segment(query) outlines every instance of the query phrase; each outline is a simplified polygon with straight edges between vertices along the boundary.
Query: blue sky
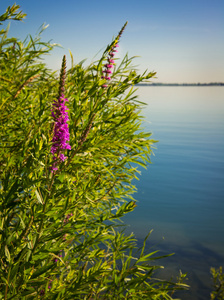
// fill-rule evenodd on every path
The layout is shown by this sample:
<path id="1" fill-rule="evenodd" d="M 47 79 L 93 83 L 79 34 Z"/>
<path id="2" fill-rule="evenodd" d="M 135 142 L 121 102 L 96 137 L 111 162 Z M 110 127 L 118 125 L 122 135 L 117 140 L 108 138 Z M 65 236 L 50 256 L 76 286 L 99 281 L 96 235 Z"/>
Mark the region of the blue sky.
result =
<path id="1" fill-rule="evenodd" d="M 86 58 L 90 62 L 99 51 L 104 49 L 120 29 L 125 22 L 129 22 L 120 42 L 119 57 L 127 53 L 131 56 L 141 56 L 134 61 L 142 73 L 145 69 L 158 72 L 156 82 L 224 82 L 224 0 L 153 0 L 116 0 L 112 1 L 98 0 L 37 0 L 18 0 L 17 3 L 27 15 L 25 23 L 11 22 L 10 34 L 24 39 L 28 33 L 35 34 L 43 22 L 50 25 L 43 35 L 43 40 L 50 40 L 60 44 L 64 47 L 56 49 L 46 60 L 50 67 L 56 69 L 60 69 L 61 59 L 64 54 L 69 55 L 68 49 L 72 50 L 76 63 Z M 8 0 L 0 2 L 0 9 L 2 13 L 7 6 L 15 2 Z"/>

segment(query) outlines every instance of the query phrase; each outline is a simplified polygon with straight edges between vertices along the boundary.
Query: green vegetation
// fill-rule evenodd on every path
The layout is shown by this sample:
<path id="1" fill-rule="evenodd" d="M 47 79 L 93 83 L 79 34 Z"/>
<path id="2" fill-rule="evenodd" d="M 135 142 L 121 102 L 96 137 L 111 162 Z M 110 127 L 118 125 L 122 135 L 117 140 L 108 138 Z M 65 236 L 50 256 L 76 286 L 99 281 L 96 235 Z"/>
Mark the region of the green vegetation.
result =
<path id="1" fill-rule="evenodd" d="M 0 91 L 1 121 L 0 162 L 1 166 L 0 177 L 0 299 L 169 299 L 174 299 L 176 290 L 188 288 L 182 282 L 185 276 L 181 274 L 177 282 L 169 282 L 156 277 L 156 270 L 164 267 L 155 262 L 165 256 L 158 256 L 157 251 L 150 253 L 145 252 L 145 244 L 149 234 L 139 250 L 134 235 L 125 235 L 121 226 L 121 217 L 135 208 L 136 204 L 132 196 L 135 189 L 131 182 L 138 175 L 137 165 L 146 167 L 149 162 L 154 141 L 150 139 L 150 134 L 142 131 L 140 109 L 143 105 L 134 94 L 134 85 L 152 78 L 156 73 L 145 73 L 139 76 L 131 66 L 132 58 L 125 57 L 120 61 L 112 59 L 126 24 L 106 49 L 100 60 L 85 68 L 82 63 L 74 65 L 66 72 L 66 60 L 64 56 L 60 78 L 46 66 L 42 59 L 43 55 L 49 53 L 54 46 L 41 40 L 40 34 L 35 37 L 28 36 L 24 42 L 16 38 L 8 38 L 9 27 L 1 30 L 0 53 L 1 82 Z M 9 19 L 20 20 L 24 18 L 24 14 L 19 11 L 19 6 L 13 5 L 0 18 L 1 22 Z M 108 75 L 113 66 L 113 71 L 110 79 Z"/>
<path id="2" fill-rule="evenodd" d="M 224 276 L 223 271 L 221 266 L 220 268 L 216 270 L 215 268 L 211 268 L 211 272 L 213 279 L 213 281 L 214 291 L 212 291 L 211 296 L 211 300 L 223 300 L 224 298 Z"/>

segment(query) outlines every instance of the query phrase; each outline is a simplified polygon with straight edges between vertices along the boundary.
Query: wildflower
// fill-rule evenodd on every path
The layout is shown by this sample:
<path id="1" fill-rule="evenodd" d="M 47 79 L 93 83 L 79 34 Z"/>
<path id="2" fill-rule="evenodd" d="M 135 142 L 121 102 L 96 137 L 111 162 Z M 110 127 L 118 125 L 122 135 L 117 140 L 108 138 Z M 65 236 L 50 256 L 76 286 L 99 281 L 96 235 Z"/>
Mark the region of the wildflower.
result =
<path id="1" fill-rule="evenodd" d="M 118 43 L 121 36 L 127 24 L 127 21 L 124 26 L 123 26 L 116 39 L 115 40 L 115 45 L 113 45 L 109 51 L 109 55 L 107 59 L 107 63 L 104 65 L 105 69 L 102 72 L 106 74 L 100 77 L 103 79 L 106 79 L 107 81 L 111 80 L 111 77 L 107 75 L 112 74 L 112 69 L 115 63 L 114 59 L 115 53 L 119 51 L 116 48 L 120 47 Z M 103 84 L 102 86 L 103 88 L 107 88 L 108 86 L 107 84 Z"/>
<path id="2" fill-rule="evenodd" d="M 108 69 L 113 67 L 113 66 L 109 64 L 105 64 L 104 67 L 108 68 Z"/>
<path id="3" fill-rule="evenodd" d="M 71 146 L 68 144 L 69 140 L 69 128 L 67 123 L 69 119 L 67 111 L 68 108 L 65 104 L 66 101 L 68 101 L 64 96 L 63 91 L 64 93 L 65 75 L 66 61 L 64 55 L 63 59 L 60 78 L 59 89 L 59 94 L 58 99 L 54 101 L 52 111 L 52 116 L 54 120 L 54 125 L 52 143 L 51 152 L 53 156 L 54 161 L 52 166 L 51 169 L 52 172 L 58 170 L 57 166 L 59 162 L 63 162 L 67 158 L 63 153 L 63 151 L 67 149 L 70 150 Z"/>
<path id="4" fill-rule="evenodd" d="M 113 72 L 110 70 L 106 69 L 102 72 L 111 74 Z"/>
<path id="5" fill-rule="evenodd" d="M 114 57 L 116 55 L 112 52 L 109 53 L 110 57 Z"/>

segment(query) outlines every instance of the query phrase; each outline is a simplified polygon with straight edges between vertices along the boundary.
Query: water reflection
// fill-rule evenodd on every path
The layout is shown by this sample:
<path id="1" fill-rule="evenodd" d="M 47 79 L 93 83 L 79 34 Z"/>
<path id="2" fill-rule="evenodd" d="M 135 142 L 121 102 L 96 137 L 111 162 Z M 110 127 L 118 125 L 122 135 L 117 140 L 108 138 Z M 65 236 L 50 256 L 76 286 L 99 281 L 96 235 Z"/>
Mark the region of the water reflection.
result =
<path id="1" fill-rule="evenodd" d="M 152 158 L 152 163 L 147 170 L 142 170 L 141 180 L 135 182 L 139 192 L 134 197 L 139 201 L 136 210 L 124 218 L 125 223 L 130 224 L 128 231 L 134 232 L 140 240 L 153 228 L 154 232 L 150 240 L 150 245 L 159 244 L 158 248 L 167 253 L 176 252 L 175 256 L 165 262 L 169 269 L 180 269 L 184 272 L 189 272 L 190 283 L 194 288 L 190 299 L 209 299 L 209 294 L 203 295 L 211 283 L 209 271 L 211 266 L 217 267 L 224 264 L 224 220 L 223 216 L 224 206 L 224 87 L 141 87 L 138 92 L 141 101 L 145 102 L 149 105 L 142 111 L 146 118 L 144 124 L 145 130 L 153 132 L 152 138 L 159 140 L 155 154 Z"/>

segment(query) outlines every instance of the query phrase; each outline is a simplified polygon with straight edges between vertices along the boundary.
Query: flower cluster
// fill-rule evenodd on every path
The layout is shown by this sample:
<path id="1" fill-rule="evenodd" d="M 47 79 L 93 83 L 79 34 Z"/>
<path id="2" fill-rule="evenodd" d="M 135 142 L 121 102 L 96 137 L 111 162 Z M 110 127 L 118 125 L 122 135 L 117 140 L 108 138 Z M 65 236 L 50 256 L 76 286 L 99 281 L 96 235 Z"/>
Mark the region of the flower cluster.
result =
<path id="1" fill-rule="evenodd" d="M 121 36 L 127 24 L 127 22 L 126 22 L 120 31 L 117 37 L 114 41 L 113 46 L 110 48 L 109 53 L 107 59 L 107 63 L 104 65 L 105 69 L 103 71 L 104 75 L 101 76 L 102 79 L 106 79 L 107 81 L 111 80 L 112 69 L 115 63 L 114 58 L 116 52 L 118 52 L 117 48 L 119 47 L 118 43 Z M 107 88 L 108 86 L 107 84 L 103 84 L 102 86 L 103 88 Z"/>
<path id="2" fill-rule="evenodd" d="M 56 164 L 57 165 L 57 160 L 63 161 L 67 158 L 66 157 L 63 153 L 63 151 L 67 149 L 71 150 L 71 146 L 67 143 L 69 140 L 69 130 L 67 122 L 69 119 L 67 111 L 66 112 L 67 107 L 65 106 L 65 102 L 69 100 L 63 97 L 65 96 L 63 95 L 57 99 L 58 100 L 53 103 L 52 115 L 54 119 L 55 124 L 54 125 L 54 130 L 52 142 L 53 144 L 51 148 L 51 152 L 54 156 L 53 158 L 55 161 L 52 167 L 52 170 L 57 170 Z"/>
<path id="3" fill-rule="evenodd" d="M 69 119 L 67 109 L 68 109 L 66 105 L 65 104 L 66 101 L 68 101 L 64 96 L 63 91 L 64 93 L 65 73 L 65 67 L 66 69 L 65 62 L 65 55 L 63 58 L 60 80 L 59 89 L 59 94 L 58 99 L 54 101 L 52 111 L 52 116 L 54 120 L 54 125 L 52 143 L 51 152 L 53 155 L 54 162 L 51 168 L 51 172 L 58 170 L 57 166 L 59 162 L 63 162 L 67 157 L 65 156 L 63 152 L 67 149 L 71 150 L 71 146 L 68 144 L 69 140 L 69 130 L 67 122 L 69 121 Z"/>
<path id="4" fill-rule="evenodd" d="M 112 58 L 115 56 L 115 52 L 118 52 L 116 48 L 120 46 L 117 43 L 116 45 L 112 47 L 110 53 L 109 51 L 109 55 L 107 59 L 107 63 L 104 65 L 105 69 L 104 68 L 103 73 L 105 73 L 105 75 L 101 76 L 102 79 L 111 80 L 110 74 L 112 74 L 112 70 L 113 66 L 115 63 L 114 59 Z M 105 88 L 109 86 L 107 84 L 103 84 L 102 87 Z"/>

